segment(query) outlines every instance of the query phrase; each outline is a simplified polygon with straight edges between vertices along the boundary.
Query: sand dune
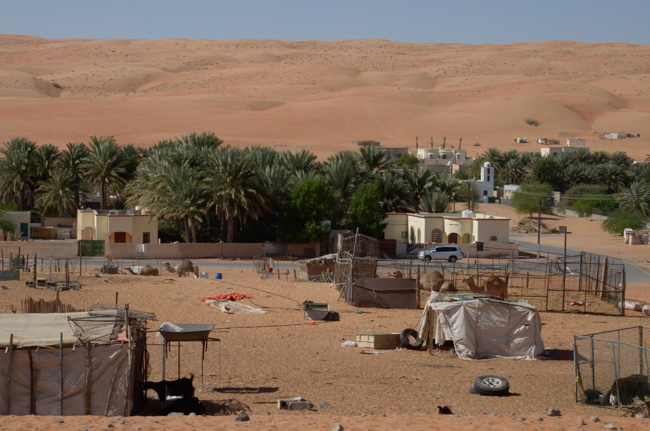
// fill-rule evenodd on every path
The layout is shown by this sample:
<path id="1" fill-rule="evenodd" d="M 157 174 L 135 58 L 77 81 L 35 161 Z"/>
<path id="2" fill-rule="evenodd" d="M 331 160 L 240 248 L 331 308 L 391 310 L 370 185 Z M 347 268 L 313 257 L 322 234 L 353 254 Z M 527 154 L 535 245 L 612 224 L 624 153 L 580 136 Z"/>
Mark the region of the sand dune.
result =
<path id="1" fill-rule="evenodd" d="M 472 156 L 491 146 L 537 152 L 536 144 L 513 144 L 514 137 L 585 138 L 592 150 L 611 150 L 611 142 L 598 139 L 598 132 L 639 132 L 642 137 L 615 143 L 637 160 L 646 158 L 650 126 L 650 70 L 647 65 L 650 46 L 621 43 L 589 44 L 567 41 L 502 45 L 412 44 L 379 40 L 304 41 L 254 40 L 100 40 L 72 39 L 50 40 L 26 36 L 0 35 L 0 114 L 4 120 L 0 126 L 0 143 L 19 136 L 64 147 L 68 142 L 87 141 L 90 135 L 111 134 L 120 142 L 144 146 L 191 132 L 211 131 L 234 146 L 264 145 L 312 150 L 322 158 L 341 150 L 355 150 L 358 139 L 375 139 L 387 146 L 414 146 L 416 136 L 437 142 L 446 136 L 453 141 L 463 136 Z M 541 125 L 537 128 L 525 124 L 525 118 L 535 118 Z"/>

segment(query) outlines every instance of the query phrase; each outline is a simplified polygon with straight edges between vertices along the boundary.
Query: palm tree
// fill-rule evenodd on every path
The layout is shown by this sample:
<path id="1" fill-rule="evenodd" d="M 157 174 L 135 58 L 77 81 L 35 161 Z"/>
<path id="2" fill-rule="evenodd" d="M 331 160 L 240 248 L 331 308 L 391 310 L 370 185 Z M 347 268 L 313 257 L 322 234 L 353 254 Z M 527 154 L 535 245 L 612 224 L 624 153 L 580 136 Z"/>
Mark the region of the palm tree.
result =
<path id="1" fill-rule="evenodd" d="M 182 221 L 185 229 L 185 237 L 187 242 L 198 242 L 198 237 L 196 228 L 206 214 L 207 198 L 207 192 L 202 181 L 203 172 L 192 165 L 190 154 L 179 149 L 179 152 L 161 150 L 153 153 L 140 164 L 135 177 L 133 181 L 127 185 L 126 189 L 129 196 L 128 203 L 134 205 L 139 205 L 147 209 L 149 213 L 161 219 Z M 185 158 L 177 156 L 184 153 Z"/>
<path id="2" fill-rule="evenodd" d="M 193 146 L 201 150 L 207 150 L 216 148 L 223 144 L 223 140 L 217 137 L 214 133 L 210 132 L 204 132 L 199 134 L 195 133 L 190 133 L 190 134 L 181 136 L 177 141 L 183 144 Z"/>
<path id="3" fill-rule="evenodd" d="M 318 163 L 316 162 L 317 156 L 309 151 L 303 150 L 299 152 L 293 152 L 288 151 L 283 153 L 280 160 L 292 177 L 296 178 L 302 175 L 307 174 L 313 171 L 317 171 L 319 167 Z"/>
<path id="4" fill-rule="evenodd" d="M 437 189 L 447 195 L 450 201 L 453 202 L 453 210 L 455 213 L 455 203 L 461 201 L 463 196 L 462 190 L 462 186 L 459 180 L 455 176 L 451 175 L 447 175 L 438 183 Z"/>
<path id="5" fill-rule="evenodd" d="M 36 204 L 45 214 L 55 209 L 57 216 L 63 216 L 66 212 L 69 216 L 76 214 L 78 203 L 75 187 L 75 179 L 68 169 L 64 168 L 57 168 L 52 170 L 48 179 L 40 182 L 39 186 L 36 190 Z"/>
<path id="6" fill-rule="evenodd" d="M 38 178 L 36 182 L 48 179 L 58 160 L 62 156 L 58 148 L 51 144 L 46 144 L 36 148 L 34 155 L 34 159 L 36 174 Z"/>
<path id="7" fill-rule="evenodd" d="M 232 242 L 234 238 L 234 220 L 238 219 L 242 225 L 248 218 L 257 219 L 267 210 L 262 191 L 255 174 L 255 164 L 250 152 L 229 147 L 220 147 L 208 153 L 206 159 L 206 184 L 210 197 L 208 203 L 210 207 L 214 207 L 217 216 L 226 225 L 226 242 Z"/>
<path id="8" fill-rule="evenodd" d="M 84 167 L 84 161 L 88 154 L 88 149 L 84 143 L 68 143 L 66 148 L 67 149 L 61 152 L 61 156 L 58 160 L 57 167 L 68 171 L 71 177 L 73 190 L 75 195 L 75 200 L 77 207 L 81 204 L 80 197 L 80 193 L 84 188 L 83 181 L 85 176 Z"/>
<path id="9" fill-rule="evenodd" d="M 495 176 L 503 164 L 504 158 L 503 154 L 498 149 L 494 148 L 488 148 L 481 157 L 486 161 L 491 163 L 495 170 Z"/>
<path id="10" fill-rule="evenodd" d="M 450 199 L 448 195 L 443 192 L 429 189 L 422 200 L 422 205 L 425 212 L 432 213 L 444 213 L 449 212 L 450 206 Z"/>
<path id="11" fill-rule="evenodd" d="M 501 169 L 499 173 L 499 177 L 501 181 L 505 184 L 520 184 L 524 179 L 526 175 L 526 170 L 520 158 L 515 158 L 507 161 Z"/>
<path id="12" fill-rule="evenodd" d="M 408 187 L 404 180 L 398 175 L 392 172 L 384 172 L 379 179 L 381 196 L 381 201 L 387 212 L 408 212 L 412 211 L 414 207 L 414 203 L 411 198 Z"/>
<path id="13" fill-rule="evenodd" d="M 572 153 L 571 154 L 573 159 L 575 163 L 591 164 L 593 161 L 593 157 L 591 153 L 586 149 L 579 149 Z"/>
<path id="14" fill-rule="evenodd" d="M 632 212 L 640 212 L 650 217 L 650 186 L 644 182 L 635 182 L 630 185 L 630 187 L 622 191 L 618 200 L 619 206 L 621 210 Z"/>
<path id="15" fill-rule="evenodd" d="M 36 165 L 34 159 L 34 154 L 36 151 L 36 143 L 32 142 L 25 138 L 13 138 L 9 141 L 4 143 L 4 148 L 0 148 L 0 153 L 3 157 L 0 161 L 0 195 L 4 201 L 11 200 L 24 206 L 32 208 L 33 204 L 34 179 L 36 178 Z"/>
<path id="16" fill-rule="evenodd" d="M 565 184 L 570 188 L 575 186 L 579 184 L 589 184 L 587 176 L 588 172 L 585 165 L 581 163 L 575 164 L 575 163 L 570 165 L 563 171 Z"/>
<path id="17" fill-rule="evenodd" d="M 390 165 L 390 159 L 385 150 L 375 145 L 371 145 L 369 146 L 360 148 L 361 165 L 368 173 L 375 174 L 383 170 L 386 170 Z"/>
<path id="18" fill-rule="evenodd" d="M 632 165 L 633 164 L 633 160 L 629 157 L 628 157 L 626 153 L 622 151 L 616 151 L 610 155 L 610 163 L 612 163 L 616 165 L 621 167 L 626 168 Z"/>
<path id="19" fill-rule="evenodd" d="M 416 205 L 416 211 L 421 200 L 429 189 L 434 187 L 437 182 L 437 177 L 435 172 L 423 166 L 419 165 L 412 169 L 405 169 L 404 171 L 403 178 L 407 185 L 412 198 Z"/>
<path id="20" fill-rule="evenodd" d="M 90 149 L 84 163 L 84 170 L 86 171 L 87 177 L 91 182 L 99 183 L 101 190 L 101 209 L 105 209 L 108 201 L 108 191 L 110 186 L 114 184 L 121 184 L 125 181 L 123 179 L 126 172 L 126 166 L 122 152 L 112 136 L 106 137 L 103 136 L 99 137 L 91 137 Z"/>
<path id="21" fill-rule="evenodd" d="M 324 171 L 323 175 L 326 182 L 332 190 L 334 199 L 333 218 L 338 225 L 343 225 L 344 218 L 350 201 L 353 196 L 357 186 L 362 182 L 363 178 L 359 165 L 357 156 L 351 152 L 339 152 L 334 156 L 329 158 L 324 167 Z"/>
<path id="22" fill-rule="evenodd" d="M 598 166 L 598 170 L 600 181 L 600 183 L 606 186 L 608 193 L 617 193 L 622 188 L 626 186 L 627 178 L 625 170 L 621 167 L 612 163 L 606 163 Z"/>

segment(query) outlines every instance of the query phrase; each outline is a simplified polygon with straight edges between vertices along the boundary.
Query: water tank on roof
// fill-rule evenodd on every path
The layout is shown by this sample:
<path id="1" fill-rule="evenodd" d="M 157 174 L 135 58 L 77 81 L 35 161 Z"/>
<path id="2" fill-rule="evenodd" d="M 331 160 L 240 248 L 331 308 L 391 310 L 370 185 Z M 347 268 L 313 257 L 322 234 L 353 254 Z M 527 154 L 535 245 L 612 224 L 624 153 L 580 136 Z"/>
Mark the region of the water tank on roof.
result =
<path id="1" fill-rule="evenodd" d="M 461 215 L 463 219 L 464 218 L 471 218 L 475 217 L 475 213 L 473 211 L 469 210 L 464 210 Z"/>

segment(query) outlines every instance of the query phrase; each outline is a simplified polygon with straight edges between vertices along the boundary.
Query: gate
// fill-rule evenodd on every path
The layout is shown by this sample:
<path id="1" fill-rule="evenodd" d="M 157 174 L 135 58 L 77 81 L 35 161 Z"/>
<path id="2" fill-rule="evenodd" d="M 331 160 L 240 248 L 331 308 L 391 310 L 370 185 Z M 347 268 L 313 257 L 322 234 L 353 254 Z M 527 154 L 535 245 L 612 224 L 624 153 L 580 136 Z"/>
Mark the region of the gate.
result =
<path id="1" fill-rule="evenodd" d="M 105 252 L 105 240 L 78 240 L 78 256 L 104 256 Z"/>

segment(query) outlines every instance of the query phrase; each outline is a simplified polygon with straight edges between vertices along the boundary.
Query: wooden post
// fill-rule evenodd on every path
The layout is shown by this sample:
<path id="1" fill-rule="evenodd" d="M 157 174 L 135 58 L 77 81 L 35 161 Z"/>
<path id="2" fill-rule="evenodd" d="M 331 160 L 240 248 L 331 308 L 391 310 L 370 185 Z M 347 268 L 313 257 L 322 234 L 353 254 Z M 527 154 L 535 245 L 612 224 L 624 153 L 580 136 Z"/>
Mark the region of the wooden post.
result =
<path id="1" fill-rule="evenodd" d="M 79 275 L 81 278 L 82 274 L 82 256 L 80 252 L 79 261 Z M 160 269 L 159 272 L 160 274 Z"/>
<path id="2" fill-rule="evenodd" d="M 69 291 L 70 286 L 69 283 L 69 260 L 70 259 L 66 258 L 65 263 L 65 277 L 66 287 Z"/>
<path id="3" fill-rule="evenodd" d="M 5 410 L 4 415 L 9 415 L 10 413 L 11 386 L 12 363 L 13 355 L 13 334 L 10 334 L 8 350 L 7 367 L 7 373 L 5 393 L 6 394 L 5 399 Z"/>
<path id="4" fill-rule="evenodd" d="M 412 277 L 412 261 L 410 260 L 409 262 L 408 277 L 410 280 Z"/>
<path id="5" fill-rule="evenodd" d="M 526 288 L 529 288 L 529 272 L 527 272 L 526 275 Z"/>
<path id="6" fill-rule="evenodd" d="M 60 333 L 60 342 L 59 347 L 60 351 L 59 358 L 59 415 L 63 416 L 63 335 L 64 334 Z"/>
<path id="7" fill-rule="evenodd" d="M 90 387 L 91 381 L 91 368 L 92 364 L 91 351 L 91 345 L 88 341 L 85 343 L 86 355 L 86 367 L 84 383 L 84 409 L 85 415 L 91 415 L 91 391 Z"/>
<path id="8" fill-rule="evenodd" d="M 36 375 L 34 369 L 33 357 L 33 353 L 32 349 L 27 349 L 29 363 L 30 379 L 30 414 L 35 416 L 36 412 L 36 396 L 35 385 Z"/>
<path id="9" fill-rule="evenodd" d="M 418 264 L 417 268 L 416 281 L 415 295 L 416 293 L 416 309 L 419 309 L 421 304 L 420 295 L 420 267 Z"/>
<path id="10" fill-rule="evenodd" d="M 601 286 L 601 299 L 605 299 L 605 293 L 606 283 L 608 272 L 608 258 L 606 255 L 604 258 L 602 275 Z M 623 305 L 622 308 L 624 309 Z"/>
<path id="11" fill-rule="evenodd" d="M 130 414 L 131 408 L 131 402 L 133 398 L 132 384 L 133 378 L 132 355 L 132 351 L 135 345 L 133 341 L 133 334 L 130 325 L 129 310 L 129 306 L 128 302 L 125 306 L 125 321 L 126 329 L 128 340 L 128 348 L 127 357 L 128 362 L 127 366 L 128 372 L 127 374 L 128 378 L 127 391 L 124 416 Z"/>
<path id="12" fill-rule="evenodd" d="M 33 277 L 34 287 L 38 286 L 37 285 L 37 254 L 34 255 L 33 270 Z"/>
<path id="13" fill-rule="evenodd" d="M 0 256 L 1 264 L 1 268 L 4 272 L 4 249 L 0 249 Z"/>

